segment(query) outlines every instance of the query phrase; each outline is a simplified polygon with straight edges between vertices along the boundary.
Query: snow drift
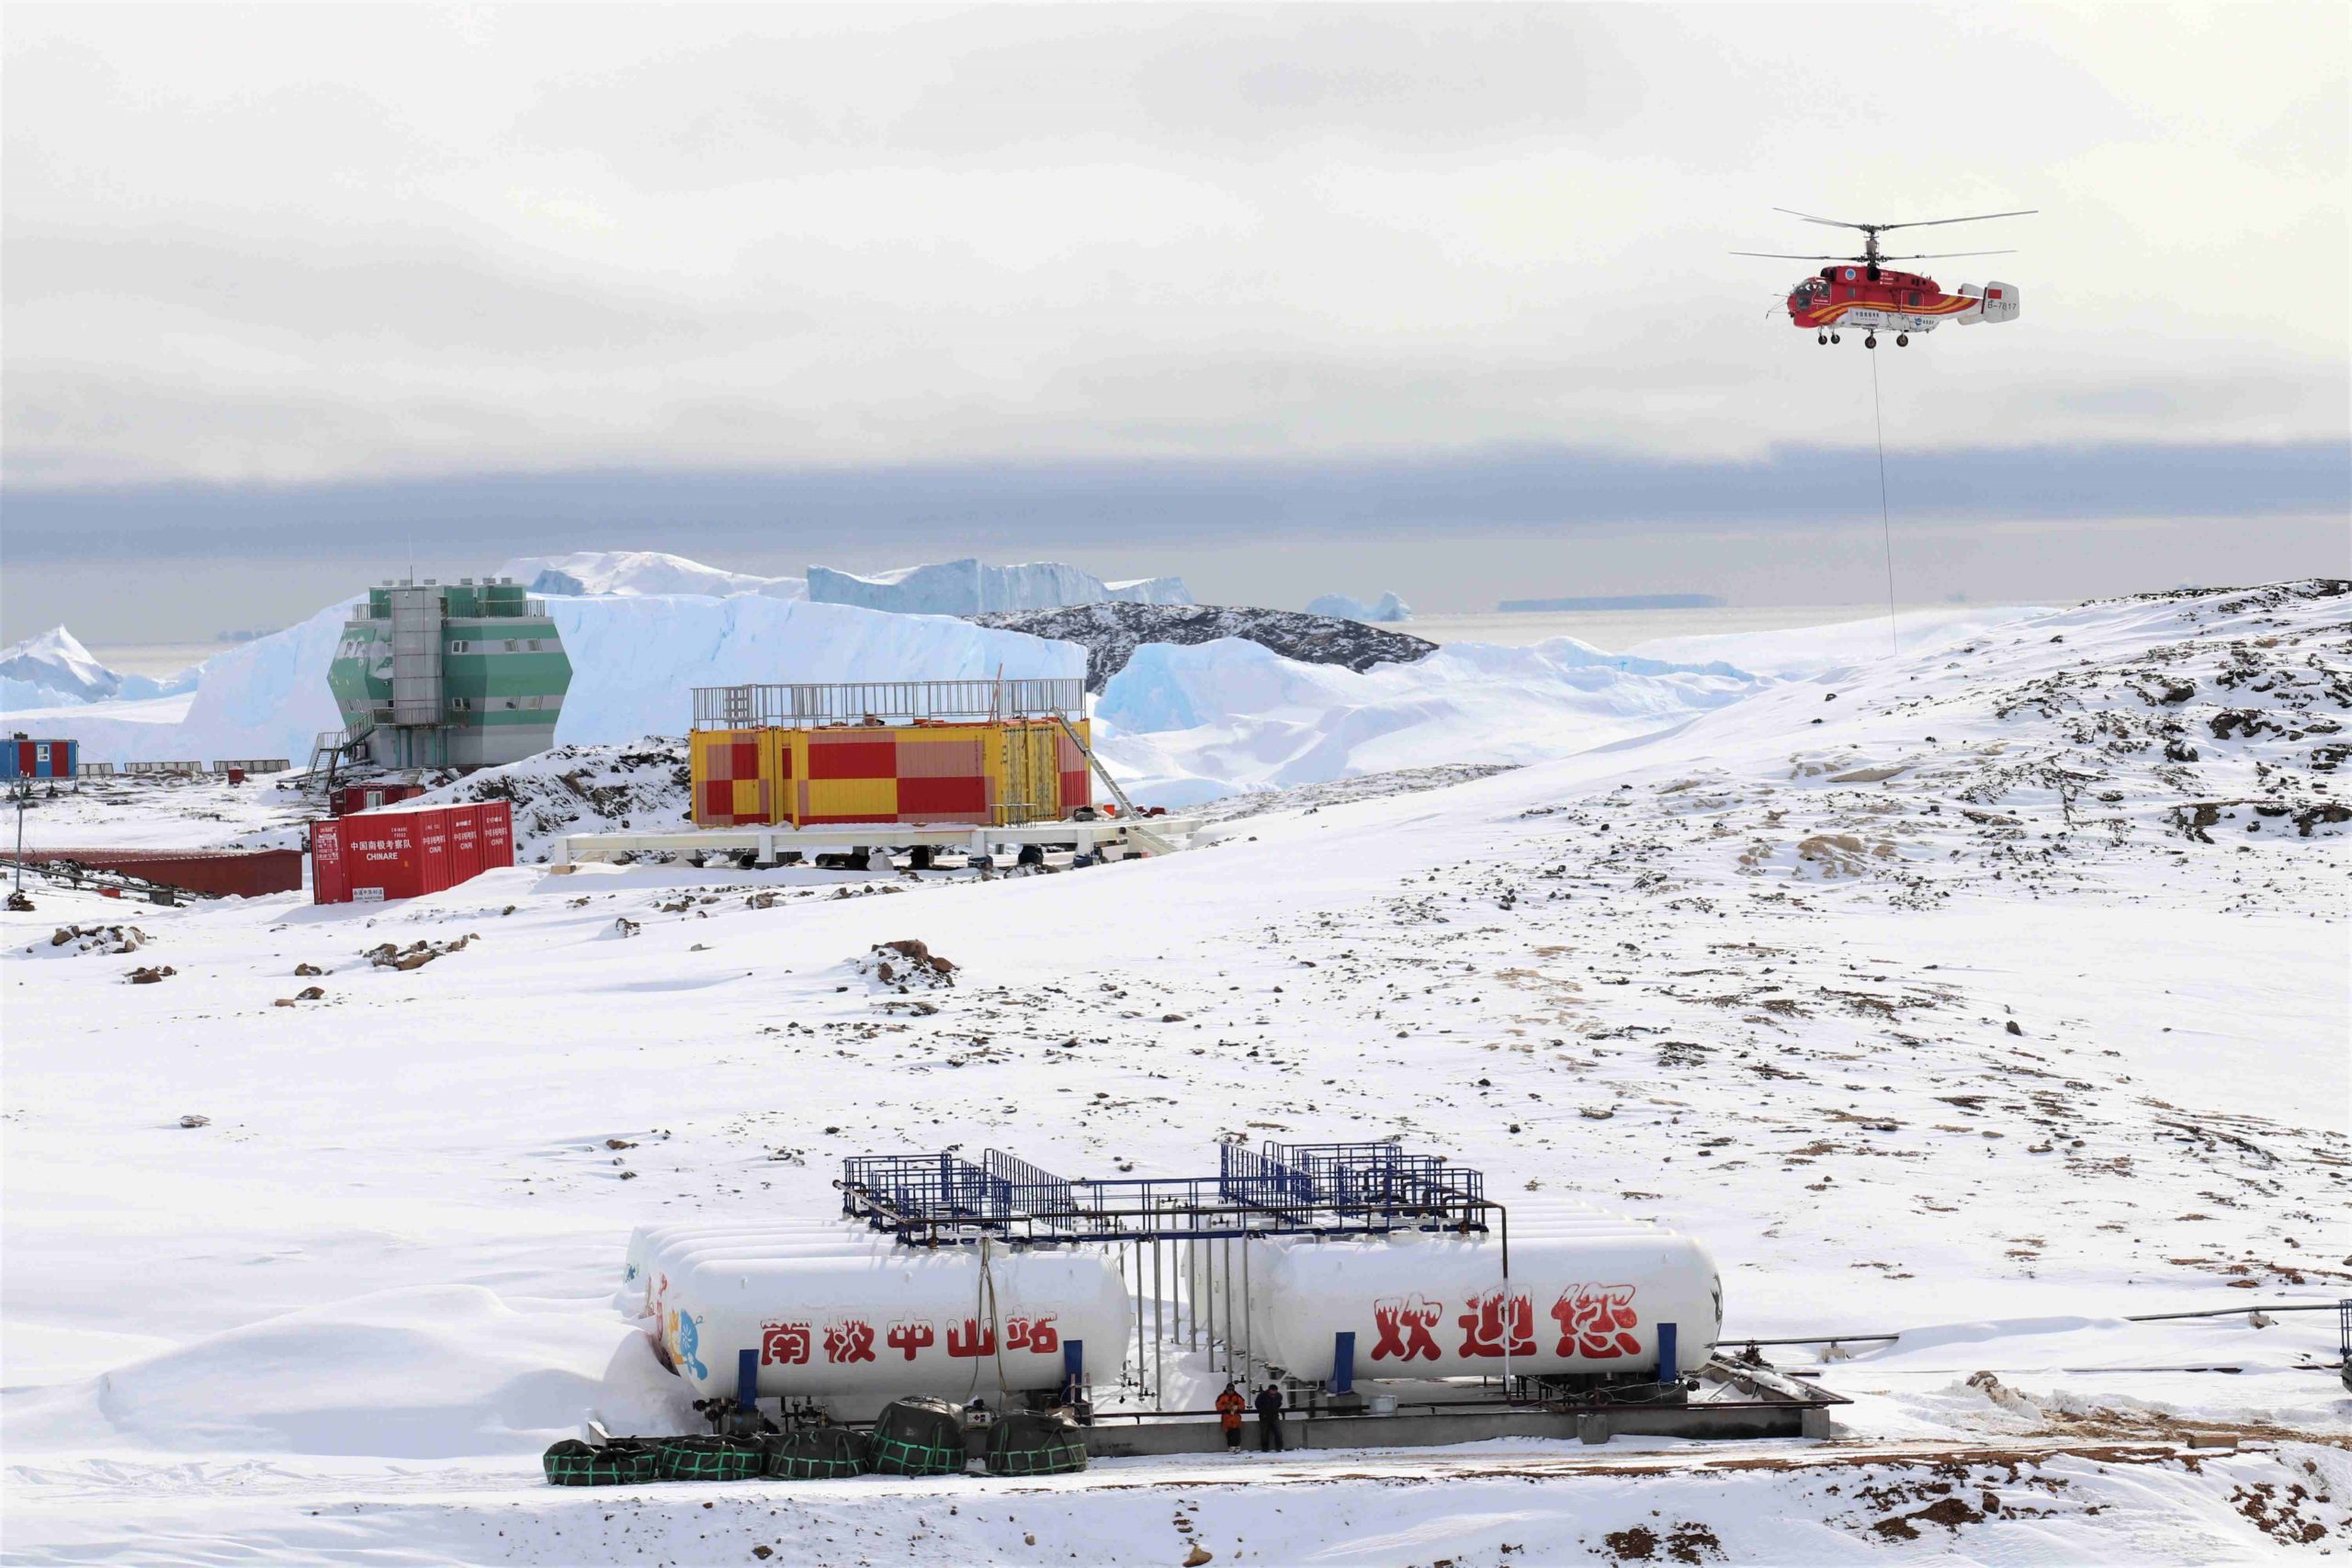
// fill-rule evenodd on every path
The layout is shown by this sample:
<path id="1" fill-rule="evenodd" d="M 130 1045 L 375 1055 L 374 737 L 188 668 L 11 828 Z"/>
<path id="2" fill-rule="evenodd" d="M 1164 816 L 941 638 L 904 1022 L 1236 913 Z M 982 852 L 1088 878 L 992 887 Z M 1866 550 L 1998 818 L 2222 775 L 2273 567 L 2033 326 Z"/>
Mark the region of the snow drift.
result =
<path id="1" fill-rule="evenodd" d="M 861 575 L 812 565 L 808 574 L 809 599 L 906 614 L 968 615 L 1044 609 L 1114 601 L 1156 604 L 1188 604 L 1193 603 L 1181 579 L 1167 577 L 1108 582 L 1062 562 L 1035 562 L 999 567 L 968 558 Z"/>
<path id="2" fill-rule="evenodd" d="M 1253 643 L 1230 638 L 1193 647 L 1144 644 L 1110 682 L 1097 708 L 1097 750 L 1141 802 L 1173 806 L 1194 803 L 1233 792 L 1327 781 L 1366 773 L 1456 762 L 1520 763 L 1559 757 L 1627 737 L 1674 728 L 1700 713 L 1734 703 L 1769 682 L 1726 664 L 1681 664 L 1609 654 L 1570 637 L 1521 649 L 1453 643 L 1411 664 L 1380 664 L 1363 671 L 1286 660 Z"/>
<path id="3" fill-rule="evenodd" d="M 631 1425 L 675 1422 L 673 1380 L 660 1370 L 641 1336 L 622 1337 L 563 1302 L 508 1301 L 478 1285 L 442 1284 L 386 1291 L 274 1316 L 131 1361 L 81 1384 L 51 1388 L 11 1412 L 11 1437 L 18 1441 L 150 1445 L 182 1451 L 251 1451 L 428 1459 L 495 1453 L 574 1433 L 583 1405 L 614 1402 L 616 1418 Z"/>

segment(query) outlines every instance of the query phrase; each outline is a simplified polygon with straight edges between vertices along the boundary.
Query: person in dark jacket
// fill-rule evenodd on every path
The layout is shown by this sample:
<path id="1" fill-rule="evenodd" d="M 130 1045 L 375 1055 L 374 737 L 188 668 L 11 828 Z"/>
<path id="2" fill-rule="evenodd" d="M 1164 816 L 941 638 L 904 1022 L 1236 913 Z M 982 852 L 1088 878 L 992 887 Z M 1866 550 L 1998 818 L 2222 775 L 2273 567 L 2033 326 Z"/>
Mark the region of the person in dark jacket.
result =
<path id="1" fill-rule="evenodd" d="M 1263 1451 L 1280 1452 L 1283 1450 L 1282 1415 L 1284 1402 L 1281 1392 L 1277 1386 L 1270 1382 L 1257 1395 L 1254 1403 L 1259 1420 L 1260 1449 Z"/>

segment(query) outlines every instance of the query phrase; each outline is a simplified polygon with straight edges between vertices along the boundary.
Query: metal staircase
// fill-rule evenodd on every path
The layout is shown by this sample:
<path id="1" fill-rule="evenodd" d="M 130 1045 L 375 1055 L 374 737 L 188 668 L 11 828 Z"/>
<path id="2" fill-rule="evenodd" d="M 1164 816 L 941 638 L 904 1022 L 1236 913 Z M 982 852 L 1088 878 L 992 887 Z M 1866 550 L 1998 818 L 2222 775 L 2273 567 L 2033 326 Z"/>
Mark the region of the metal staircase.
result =
<path id="1" fill-rule="evenodd" d="M 308 768 L 300 782 L 305 787 L 315 786 L 327 792 L 334 788 L 338 770 L 345 761 L 358 757 L 374 731 L 374 724 L 368 724 L 355 732 L 345 728 L 319 732 L 315 739 Z M 321 779 L 322 766 L 325 775 Z"/>

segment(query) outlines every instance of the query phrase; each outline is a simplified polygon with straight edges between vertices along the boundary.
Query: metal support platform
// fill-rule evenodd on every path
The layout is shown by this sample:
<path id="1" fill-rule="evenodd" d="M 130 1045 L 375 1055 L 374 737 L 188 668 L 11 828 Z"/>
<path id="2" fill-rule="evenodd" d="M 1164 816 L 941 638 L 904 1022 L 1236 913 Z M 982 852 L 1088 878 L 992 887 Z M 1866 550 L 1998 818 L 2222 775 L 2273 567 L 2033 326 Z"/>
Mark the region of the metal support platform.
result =
<path id="1" fill-rule="evenodd" d="M 1679 1399 L 1574 1406 L 1512 1404 L 1498 1400 L 1417 1404 L 1383 1416 L 1332 1409 L 1287 1411 L 1283 1422 L 1287 1446 L 1298 1450 L 1373 1449 L 1443 1446 L 1510 1438 L 1572 1439 L 1597 1446 L 1619 1435 L 1709 1440 L 1830 1438 L 1833 1409 L 1852 1401 L 1824 1388 L 1712 1358 L 1696 1371 L 1700 1391 Z M 1084 1434 L 1090 1454 L 1100 1459 L 1222 1452 L 1225 1440 L 1212 1411 L 1099 1414 Z"/>
<path id="2" fill-rule="evenodd" d="M 1068 845 L 1109 860 L 1168 853 L 1190 837 L 1199 824 L 1189 818 L 1163 817 L 1131 818 L 1123 817 L 1088 821 L 1062 820 L 1004 827 L 962 823 L 912 824 L 901 823 L 839 824 L 797 829 L 783 825 L 743 828 L 687 829 L 671 832 L 617 832 L 568 835 L 557 841 L 552 863 L 559 867 L 649 853 L 750 855 L 759 866 L 779 864 L 786 852 L 804 856 L 877 847 L 898 850 L 922 848 L 989 855 L 1031 845 Z"/>
<path id="3" fill-rule="evenodd" d="M 854 1156 L 845 1160 L 840 1182 L 844 1213 L 911 1246 L 933 1247 L 975 1243 L 984 1235 L 1017 1244 L 1139 1243 L 1288 1235 L 1378 1235 L 1402 1229 L 1442 1228 L 1475 1234 L 1498 1225 L 1508 1247 L 1508 1212 L 1485 1197 L 1483 1173 L 1389 1143 L 1284 1145 L 1268 1140 L 1260 1149 L 1225 1143 L 1216 1175 L 1176 1178 L 1066 1179 L 993 1148 L 977 1165 L 953 1153 Z"/>

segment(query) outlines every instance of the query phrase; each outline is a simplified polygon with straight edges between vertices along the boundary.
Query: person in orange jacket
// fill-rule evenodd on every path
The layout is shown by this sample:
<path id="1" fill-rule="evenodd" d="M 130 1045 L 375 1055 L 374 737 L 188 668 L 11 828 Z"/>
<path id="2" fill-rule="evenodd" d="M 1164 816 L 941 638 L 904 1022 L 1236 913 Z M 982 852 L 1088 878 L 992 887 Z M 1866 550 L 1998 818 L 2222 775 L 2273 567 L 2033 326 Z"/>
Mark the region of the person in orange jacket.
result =
<path id="1" fill-rule="evenodd" d="M 1236 1450 L 1239 1448 L 1243 1413 L 1248 1407 L 1247 1402 L 1233 1382 L 1228 1382 L 1216 1402 L 1227 1450 Z"/>

